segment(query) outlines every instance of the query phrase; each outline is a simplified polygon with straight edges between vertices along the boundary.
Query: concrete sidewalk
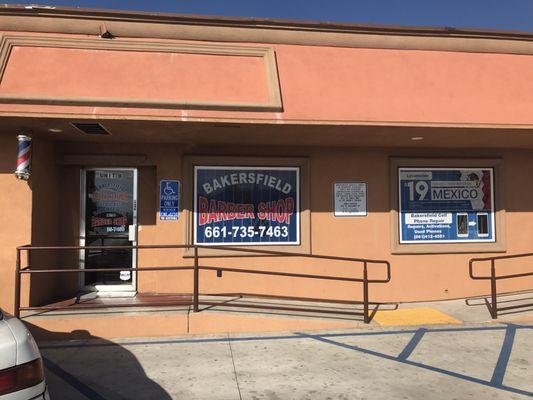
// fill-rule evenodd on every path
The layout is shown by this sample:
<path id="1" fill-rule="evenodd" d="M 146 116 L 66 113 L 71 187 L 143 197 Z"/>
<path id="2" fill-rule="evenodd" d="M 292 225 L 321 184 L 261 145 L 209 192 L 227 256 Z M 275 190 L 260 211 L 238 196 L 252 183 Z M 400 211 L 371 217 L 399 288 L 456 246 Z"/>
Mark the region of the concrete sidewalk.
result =
<path id="1" fill-rule="evenodd" d="M 498 295 L 497 299 L 499 307 L 530 305 L 512 310 L 499 311 L 497 320 L 492 320 L 486 303 L 491 301 L 490 297 L 481 297 L 442 301 L 410 303 L 399 304 L 398 309 L 378 311 L 374 318 L 374 322 L 381 326 L 405 326 L 439 324 L 465 324 L 495 322 L 522 323 L 533 322 L 533 291 L 519 293 Z"/>
<path id="2" fill-rule="evenodd" d="M 170 399 L 252 400 L 259 399 L 467 399 L 524 399 L 533 397 L 533 325 L 479 324 L 475 325 L 446 325 L 405 329 L 373 327 L 363 330 L 347 330 L 332 332 L 295 332 L 279 334 L 193 336 L 151 339 L 68 341 L 41 344 L 45 360 L 52 398 L 77 400 Z"/>
<path id="3" fill-rule="evenodd" d="M 371 305 L 372 319 L 370 325 L 363 324 L 362 315 L 346 315 L 337 312 L 362 313 L 362 305 L 316 303 L 299 301 L 291 301 L 263 298 L 217 297 L 203 297 L 205 300 L 217 299 L 217 306 L 201 306 L 201 312 L 194 313 L 190 306 L 87 310 L 76 309 L 24 315 L 23 319 L 39 342 L 45 340 L 97 337 L 107 339 L 132 337 L 171 336 L 190 334 L 269 332 L 304 330 L 352 329 L 356 328 L 365 329 L 371 326 L 408 326 L 450 324 L 464 324 L 493 322 L 486 305 L 487 298 L 463 299 L 431 302 L 393 304 Z M 497 322 L 522 323 L 533 322 L 533 306 L 513 310 L 500 312 Z M 497 296 L 501 306 L 533 304 L 533 292 L 525 292 L 518 294 Z M 315 312 L 271 310 L 251 307 L 260 305 L 283 307 L 289 306 L 296 308 L 301 307 L 312 308 Z M 239 304 L 239 308 L 230 307 L 229 304 Z M 71 334 L 83 330 L 83 335 Z"/>
<path id="4" fill-rule="evenodd" d="M 32 329 L 54 338 L 57 342 L 40 342 L 46 365 L 51 392 L 55 399 L 93 400 L 156 399 L 272 400 L 281 399 L 453 399 L 477 398 L 506 399 L 533 398 L 533 310 L 526 308 L 501 313 L 497 322 L 491 319 L 484 298 L 379 306 L 370 325 L 363 324 L 359 316 L 265 310 L 247 308 L 233 309 L 223 303 L 196 313 L 186 310 L 134 310 L 127 312 L 112 310 L 79 313 L 55 312 L 48 316 L 25 319 L 30 325 L 39 319 L 65 324 L 61 330 L 47 331 L 35 324 Z M 97 318 L 101 325 L 124 322 L 127 324 L 116 332 L 127 332 L 126 339 L 98 338 L 90 323 Z M 531 303 L 532 292 L 498 297 L 502 306 Z M 150 332 L 151 321 L 165 318 L 165 336 L 142 338 L 141 332 Z M 186 321 L 186 330 L 178 327 L 185 336 L 172 335 L 176 316 Z M 273 299 L 230 299 L 244 304 L 275 303 Z M 359 310 L 359 305 L 332 305 L 328 308 Z M 204 332 L 224 332 L 209 336 L 197 336 L 200 327 Z M 293 305 L 309 306 L 309 303 L 300 302 Z M 83 336 L 85 340 L 70 340 Z"/>

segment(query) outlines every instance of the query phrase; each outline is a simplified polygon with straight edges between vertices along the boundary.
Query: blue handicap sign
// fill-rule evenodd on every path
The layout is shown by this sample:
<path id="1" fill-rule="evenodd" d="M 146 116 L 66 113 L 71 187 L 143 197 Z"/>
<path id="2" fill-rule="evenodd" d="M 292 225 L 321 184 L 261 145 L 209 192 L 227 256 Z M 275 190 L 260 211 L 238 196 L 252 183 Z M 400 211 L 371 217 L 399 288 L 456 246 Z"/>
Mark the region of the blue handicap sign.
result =
<path id="1" fill-rule="evenodd" d="M 180 182 L 176 180 L 160 180 L 160 220 L 178 220 L 179 214 L 179 206 L 180 186 Z"/>

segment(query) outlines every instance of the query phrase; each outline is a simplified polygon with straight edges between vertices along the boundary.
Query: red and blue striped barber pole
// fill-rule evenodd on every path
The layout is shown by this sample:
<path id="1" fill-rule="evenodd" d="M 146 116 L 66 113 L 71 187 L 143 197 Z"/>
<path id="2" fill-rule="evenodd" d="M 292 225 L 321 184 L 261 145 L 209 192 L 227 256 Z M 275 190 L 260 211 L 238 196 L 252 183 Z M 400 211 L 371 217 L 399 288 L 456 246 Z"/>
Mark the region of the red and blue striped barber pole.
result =
<path id="1" fill-rule="evenodd" d="M 31 172 L 31 137 L 24 135 L 17 135 L 18 143 L 18 148 L 17 165 L 15 175 L 18 179 L 27 180 L 30 178 Z"/>

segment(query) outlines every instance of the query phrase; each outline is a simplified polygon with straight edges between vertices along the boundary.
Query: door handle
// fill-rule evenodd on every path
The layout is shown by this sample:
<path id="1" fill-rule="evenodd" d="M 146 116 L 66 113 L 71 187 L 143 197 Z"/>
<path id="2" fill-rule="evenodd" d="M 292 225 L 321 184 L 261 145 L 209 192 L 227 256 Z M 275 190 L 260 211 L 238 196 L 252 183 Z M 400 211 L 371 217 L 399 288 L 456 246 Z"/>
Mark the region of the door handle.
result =
<path id="1" fill-rule="evenodd" d="M 135 242 L 137 238 L 137 225 L 135 224 L 131 225 L 129 225 L 128 230 L 128 240 L 132 242 Z"/>

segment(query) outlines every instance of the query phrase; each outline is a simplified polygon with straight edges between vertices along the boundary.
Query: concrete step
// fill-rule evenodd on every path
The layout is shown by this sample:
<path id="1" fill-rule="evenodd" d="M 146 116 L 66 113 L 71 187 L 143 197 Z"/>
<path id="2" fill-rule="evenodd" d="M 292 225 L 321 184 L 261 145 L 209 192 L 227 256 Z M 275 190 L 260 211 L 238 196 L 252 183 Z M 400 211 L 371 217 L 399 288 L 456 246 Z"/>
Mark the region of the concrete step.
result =
<path id="1" fill-rule="evenodd" d="M 25 313 L 21 318 L 28 326 L 37 340 L 61 340 L 103 338 L 108 339 L 115 338 L 171 336 L 189 334 L 265 332 L 300 330 L 322 330 L 363 327 L 362 316 L 344 314 L 350 312 L 360 313 L 363 306 L 350 304 L 329 304 L 299 301 L 283 301 L 271 299 L 244 298 L 213 296 L 203 296 L 200 301 L 211 302 L 217 305 L 202 305 L 199 313 L 192 312 L 192 307 L 187 305 L 161 306 L 103 308 L 97 309 L 73 308 L 65 310 Z M 257 306 L 294 308 L 294 310 L 266 310 Z M 297 308 L 312 308 L 315 312 L 298 311 Z M 240 307 L 230 307 L 230 303 Z"/>

